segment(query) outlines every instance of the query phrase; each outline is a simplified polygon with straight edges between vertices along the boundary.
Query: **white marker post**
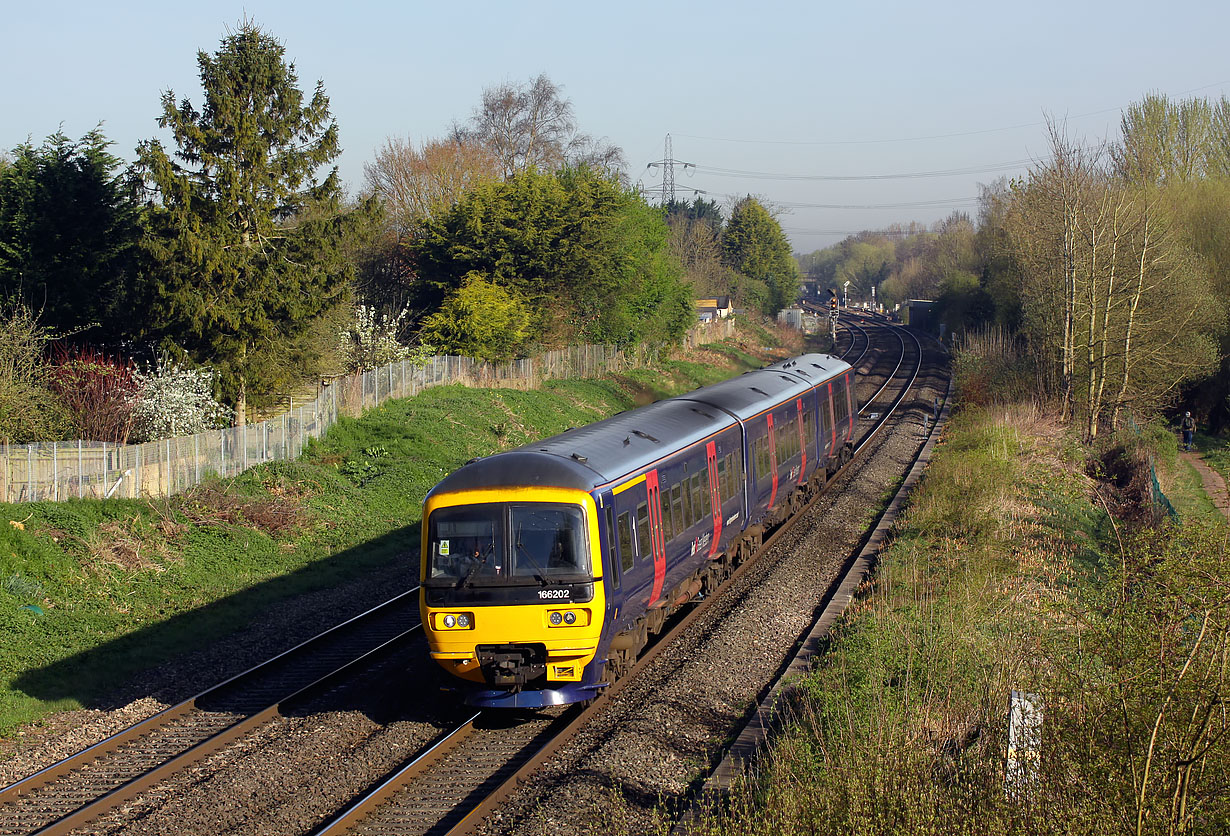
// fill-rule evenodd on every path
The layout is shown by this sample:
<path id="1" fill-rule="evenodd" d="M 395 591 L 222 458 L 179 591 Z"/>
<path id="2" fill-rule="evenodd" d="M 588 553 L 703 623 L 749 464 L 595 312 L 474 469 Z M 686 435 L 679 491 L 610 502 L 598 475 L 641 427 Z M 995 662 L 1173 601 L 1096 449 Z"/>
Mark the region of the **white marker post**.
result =
<path id="1" fill-rule="evenodd" d="M 1040 752 L 1043 717 L 1043 700 L 1041 696 L 1014 690 L 1010 694 L 1010 718 L 1005 780 L 1005 794 L 1011 799 L 1020 801 L 1027 800 L 1037 783 L 1040 764 Z"/>

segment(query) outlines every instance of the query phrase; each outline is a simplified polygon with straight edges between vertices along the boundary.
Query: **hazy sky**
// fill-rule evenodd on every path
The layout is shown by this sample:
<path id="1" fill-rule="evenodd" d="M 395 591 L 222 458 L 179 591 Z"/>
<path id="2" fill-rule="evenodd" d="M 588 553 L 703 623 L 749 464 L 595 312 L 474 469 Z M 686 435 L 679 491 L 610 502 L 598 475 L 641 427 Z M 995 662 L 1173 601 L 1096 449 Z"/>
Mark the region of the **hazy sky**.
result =
<path id="1" fill-rule="evenodd" d="M 1090 143 L 1117 136 L 1121 109 L 1151 92 L 1216 99 L 1230 91 L 1230 60 L 1226 44 L 1230 3 L 1138 2 L 923 3 L 725 2 L 479 2 L 321 3 L 314 0 L 195 3 L 65 1 L 10 4 L 3 15 L 8 33 L 0 59 L 0 149 L 43 139 L 60 127 L 74 140 L 101 122 L 117 156 L 131 161 L 137 141 L 158 135 L 159 97 L 167 88 L 201 106 L 196 51 L 215 51 L 227 31 L 247 15 L 284 42 L 305 91 L 322 79 L 341 133 L 340 174 L 352 192 L 363 183 L 363 165 L 388 136 L 435 139 L 472 113 L 485 86 L 547 74 L 573 103 L 580 129 L 624 148 L 632 180 L 659 186 L 665 136 L 672 134 L 674 160 L 696 164 L 696 169 L 675 168 L 676 196 L 690 198 L 695 188 L 722 202 L 751 192 L 776 207 L 797 251 L 808 252 L 857 231 L 897 222 L 934 222 L 957 208 L 974 213 L 978 184 L 1021 173 L 1047 152 L 1044 118 L 1066 119 L 1070 136 Z"/>

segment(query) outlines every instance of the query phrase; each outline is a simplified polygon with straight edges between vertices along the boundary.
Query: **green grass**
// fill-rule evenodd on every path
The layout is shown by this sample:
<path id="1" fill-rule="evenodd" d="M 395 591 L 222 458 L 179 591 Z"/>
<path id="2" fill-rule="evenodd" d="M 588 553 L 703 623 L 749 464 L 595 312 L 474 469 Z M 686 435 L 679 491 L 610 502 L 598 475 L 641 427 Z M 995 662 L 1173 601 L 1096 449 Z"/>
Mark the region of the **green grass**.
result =
<path id="1" fill-rule="evenodd" d="M 471 458 L 552 435 L 628 408 L 644 394 L 635 387 L 609 380 L 551 381 L 538 390 L 468 389 L 459 385 L 432 388 L 411 399 L 391 401 L 357 419 L 344 418 L 298 460 L 256 467 L 234 480 L 211 482 L 170 500 L 118 500 L 0 505 L 0 735 L 56 710 L 101 704 L 109 692 L 141 671 L 242 629 L 272 605 L 305 593 L 335 587 L 370 572 L 403 572 L 407 586 L 416 570 L 422 497 L 446 474 Z M 631 377 L 660 395 L 684 391 L 746 369 L 667 363 L 660 369 L 637 370 Z"/>
<path id="2" fill-rule="evenodd" d="M 1147 833 L 1222 833 L 1230 826 L 1230 794 L 1224 785 L 1230 758 L 1222 712 L 1225 701 L 1224 654 L 1229 639 L 1227 531 L 1224 521 L 1200 518 L 1154 529 L 1115 521 L 1108 514 L 1107 485 L 1093 486 L 1085 476 L 1087 452 L 1077 450 L 1062 425 L 1001 406 L 990 412 L 968 407 L 957 414 L 877 569 L 874 583 L 835 628 L 830 651 L 806 681 L 793 707 L 798 719 L 784 731 L 754 777 L 735 792 L 724 817 L 701 820 L 692 831 L 713 834 L 876 833 L 940 834 L 1111 834 L 1134 832 L 1138 814 Z M 1019 803 L 1004 792 L 1008 694 L 1013 689 L 1042 695 L 1045 702 L 1041 765 L 1029 802 Z"/>

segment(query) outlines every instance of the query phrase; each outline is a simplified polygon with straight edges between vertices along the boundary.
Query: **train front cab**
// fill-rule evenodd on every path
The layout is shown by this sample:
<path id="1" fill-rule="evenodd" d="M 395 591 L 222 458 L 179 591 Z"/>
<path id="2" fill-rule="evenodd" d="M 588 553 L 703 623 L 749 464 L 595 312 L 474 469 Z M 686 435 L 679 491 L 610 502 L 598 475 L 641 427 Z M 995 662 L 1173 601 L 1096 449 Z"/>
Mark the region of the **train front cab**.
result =
<path id="1" fill-rule="evenodd" d="M 429 496 L 425 505 L 421 568 L 421 616 L 432 657 L 451 674 L 472 683 L 466 702 L 479 707 L 537 708 L 587 699 L 595 696 L 600 665 L 593 664 L 605 620 L 606 594 L 602 573 L 598 513 L 593 497 L 578 489 L 525 487 L 513 489 L 475 490 Z"/>

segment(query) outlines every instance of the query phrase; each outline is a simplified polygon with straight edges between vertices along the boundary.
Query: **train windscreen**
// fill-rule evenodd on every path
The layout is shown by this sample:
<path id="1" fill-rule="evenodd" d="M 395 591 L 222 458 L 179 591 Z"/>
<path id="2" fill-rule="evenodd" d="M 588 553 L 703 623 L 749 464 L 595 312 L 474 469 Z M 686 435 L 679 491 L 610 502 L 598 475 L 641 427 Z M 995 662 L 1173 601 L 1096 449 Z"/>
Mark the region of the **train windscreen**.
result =
<path id="1" fill-rule="evenodd" d="M 590 577 L 590 563 L 586 547 L 586 527 L 582 508 L 575 506 L 535 503 L 512 504 L 491 503 L 438 508 L 430 515 L 428 544 L 429 554 L 427 579 L 429 583 L 448 583 L 486 585 L 503 583 L 571 581 Z"/>

